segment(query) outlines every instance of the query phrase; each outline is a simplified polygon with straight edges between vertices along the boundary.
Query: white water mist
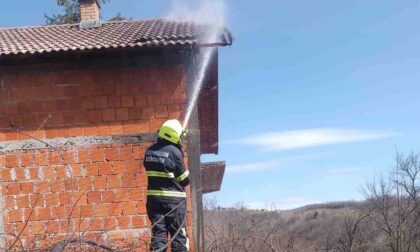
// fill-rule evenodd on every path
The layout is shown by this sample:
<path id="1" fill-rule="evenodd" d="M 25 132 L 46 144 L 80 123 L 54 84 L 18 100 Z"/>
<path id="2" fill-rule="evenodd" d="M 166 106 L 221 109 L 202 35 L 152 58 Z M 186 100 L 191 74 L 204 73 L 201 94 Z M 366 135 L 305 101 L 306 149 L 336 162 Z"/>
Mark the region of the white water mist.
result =
<path id="1" fill-rule="evenodd" d="M 209 64 L 210 60 L 212 54 L 215 49 L 210 47 L 206 48 L 204 54 L 202 58 L 202 62 L 200 62 L 199 70 L 198 71 L 196 80 L 194 81 L 193 88 L 186 110 L 186 112 L 183 124 L 183 128 L 186 129 L 187 125 L 188 125 L 191 115 L 197 103 L 200 92 L 201 91 L 206 72 L 206 70 Z"/>
<path id="2" fill-rule="evenodd" d="M 225 27 L 226 7 L 223 0 L 204 0 L 198 1 L 198 5 L 194 6 L 197 1 L 179 0 L 172 1 L 172 8 L 168 15 L 168 19 L 183 22 L 192 22 L 198 24 L 209 25 L 209 29 L 207 36 L 200 41 L 200 44 L 213 44 L 218 42 L 221 31 Z M 204 80 L 206 76 L 206 69 L 207 69 L 214 51 L 216 47 L 208 47 L 206 48 L 201 48 L 201 60 L 198 64 L 197 68 L 197 72 L 194 79 L 192 91 L 189 97 L 184 119 L 183 128 L 186 129 L 188 125 L 192 113 L 197 103 Z M 191 10 L 191 6 L 196 8 L 192 9 Z"/>

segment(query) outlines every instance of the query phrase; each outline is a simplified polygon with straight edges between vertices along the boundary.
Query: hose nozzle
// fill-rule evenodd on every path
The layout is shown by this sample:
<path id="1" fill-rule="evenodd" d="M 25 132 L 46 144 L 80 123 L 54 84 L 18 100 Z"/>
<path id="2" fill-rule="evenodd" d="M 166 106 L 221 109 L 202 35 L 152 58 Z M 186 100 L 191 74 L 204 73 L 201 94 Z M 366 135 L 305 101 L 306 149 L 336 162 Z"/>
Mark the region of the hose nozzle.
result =
<path id="1" fill-rule="evenodd" d="M 187 129 L 183 130 L 183 131 L 181 135 L 181 138 L 187 138 L 190 134 L 189 130 Z"/>

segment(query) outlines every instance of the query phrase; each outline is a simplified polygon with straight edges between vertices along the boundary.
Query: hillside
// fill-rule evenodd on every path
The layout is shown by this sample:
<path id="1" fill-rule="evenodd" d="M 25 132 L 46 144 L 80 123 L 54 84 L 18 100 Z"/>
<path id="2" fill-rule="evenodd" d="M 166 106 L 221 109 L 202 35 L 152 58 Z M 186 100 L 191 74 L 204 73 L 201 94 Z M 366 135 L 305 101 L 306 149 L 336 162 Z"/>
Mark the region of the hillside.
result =
<path id="1" fill-rule="evenodd" d="M 239 251 L 267 251 L 338 251 L 329 248 L 335 243 L 339 242 L 344 227 L 349 226 L 355 222 L 358 218 L 358 209 L 363 208 L 366 202 L 355 202 L 349 201 L 310 205 L 293 210 L 279 211 L 250 210 L 245 208 L 213 209 L 205 211 L 206 231 L 205 229 L 207 251 Z M 371 241 L 376 240 L 377 237 L 370 237 Z M 374 232 L 369 232 L 374 236 Z"/>
<path id="2" fill-rule="evenodd" d="M 234 208 L 224 209 L 218 208 L 214 201 L 209 200 L 205 214 L 205 221 L 206 251 L 212 252 L 233 251 L 256 251 L 260 252 L 271 251 L 321 251 L 348 252 L 369 251 L 416 252 L 420 251 L 420 155 L 413 153 L 407 156 L 397 155 L 395 169 L 386 177 L 382 177 L 366 185 L 363 191 L 366 200 L 361 202 L 338 202 L 310 205 L 293 210 L 281 211 L 250 210 L 240 205 Z"/>

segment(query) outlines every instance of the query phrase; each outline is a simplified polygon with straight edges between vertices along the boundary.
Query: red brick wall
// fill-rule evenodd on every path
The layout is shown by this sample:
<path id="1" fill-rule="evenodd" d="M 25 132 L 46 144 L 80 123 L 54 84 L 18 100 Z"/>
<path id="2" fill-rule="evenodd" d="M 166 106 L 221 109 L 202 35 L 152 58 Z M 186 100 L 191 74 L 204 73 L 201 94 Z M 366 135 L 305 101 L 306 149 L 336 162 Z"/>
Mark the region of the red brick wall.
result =
<path id="1" fill-rule="evenodd" d="M 18 235 L 20 233 L 25 246 L 45 247 L 70 235 L 83 233 L 88 238 L 101 241 L 133 238 L 144 237 L 147 241 L 149 224 L 145 210 L 145 189 L 148 182 L 141 164 L 145 149 L 150 143 L 105 144 L 57 149 L 47 148 L 28 150 L 11 150 L 0 155 L 3 202 L 3 226 L 6 233 Z M 47 139 L 101 135 L 122 135 L 155 132 L 165 119 L 176 118 L 181 119 L 186 103 L 186 77 L 184 69 L 180 66 L 155 68 L 137 68 L 67 71 L 53 71 L 37 74 L 26 72 L 1 76 L 0 103 L 0 141 Z M 189 231 L 191 235 L 191 216 L 189 215 Z M 9 123 L 16 125 L 19 131 L 10 127 Z M 15 240 L 10 236 L 9 241 Z"/>
<path id="2" fill-rule="evenodd" d="M 59 137 L 143 133 L 156 131 L 163 120 L 167 118 L 180 118 L 186 99 L 186 79 L 182 66 L 177 67 L 157 68 L 106 70 L 68 71 L 64 72 L 60 71 L 37 74 L 21 74 L 0 76 L 2 80 L 2 88 L 0 88 L 0 115 L 5 115 L 0 117 L 0 141 L 21 140 L 27 140 L 29 137 L 9 129 L 9 122 L 22 128 L 23 132 L 41 138 L 55 138 Z M 44 128 L 38 129 L 50 115 Z"/>

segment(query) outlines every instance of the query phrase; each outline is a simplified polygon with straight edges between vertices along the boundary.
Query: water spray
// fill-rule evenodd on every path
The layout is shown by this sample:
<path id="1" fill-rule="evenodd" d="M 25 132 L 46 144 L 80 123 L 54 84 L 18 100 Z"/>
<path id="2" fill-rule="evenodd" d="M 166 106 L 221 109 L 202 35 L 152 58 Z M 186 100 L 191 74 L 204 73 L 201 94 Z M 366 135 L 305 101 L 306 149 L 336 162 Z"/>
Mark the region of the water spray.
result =
<path id="1" fill-rule="evenodd" d="M 211 46 L 210 47 L 202 48 L 204 52 L 200 62 L 199 62 L 197 75 L 195 77 L 193 83 L 193 87 L 191 95 L 187 105 L 185 119 L 184 117 L 183 127 L 184 131 L 187 128 L 191 115 L 194 109 L 197 104 L 200 92 L 202 88 L 204 80 L 206 76 L 206 71 L 208 67 L 213 53 L 216 48 L 217 47 Z M 204 41 L 209 42 L 205 44 L 210 44 L 215 42 L 220 34 L 220 28 L 213 29 L 209 37 Z"/>
<path id="2" fill-rule="evenodd" d="M 171 9 L 167 16 L 168 19 L 179 22 L 191 22 L 203 28 L 204 37 L 200 37 L 198 44 L 201 56 L 197 66 L 197 70 L 193 80 L 191 93 L 188 100 L 184 120 L 182 126 L 185 131 L 187 128 L 192 114 L 197 104 L 200 93 L 206 74 L 206 70 L 208 67 L 212 56 L 218 45 L 220 45 L 220 36 L 224 30 L 226 18 L 226 5 L 224 0 L 202 0 L 198 1 L 194 0 L 172 0 L 172 4 Z"/>

